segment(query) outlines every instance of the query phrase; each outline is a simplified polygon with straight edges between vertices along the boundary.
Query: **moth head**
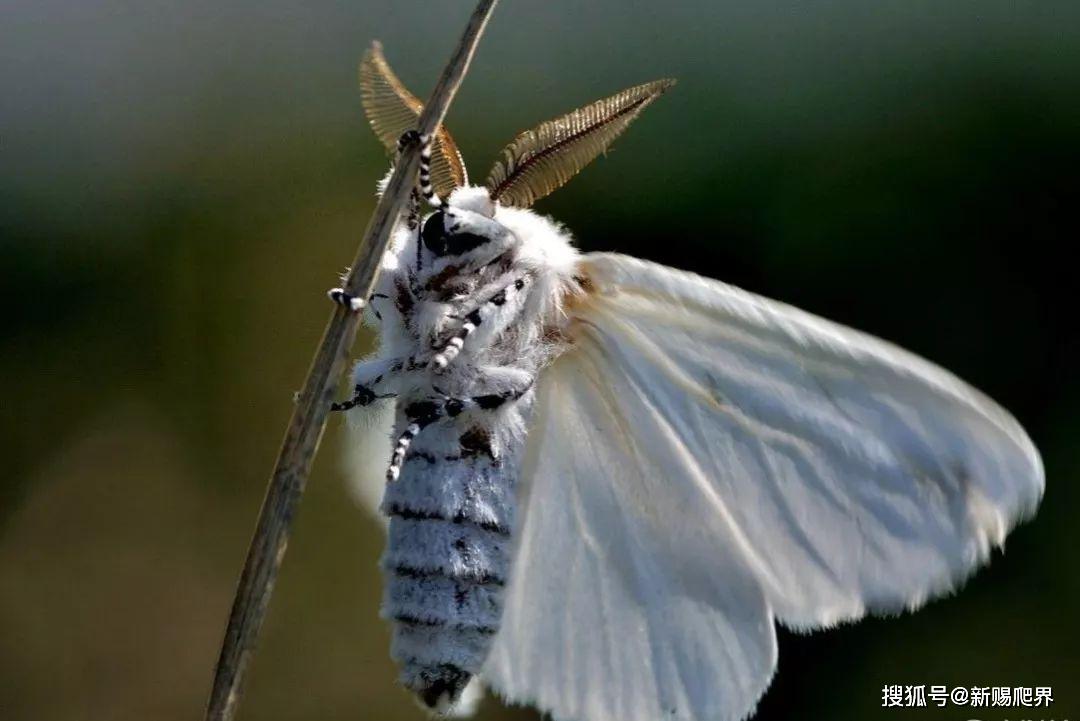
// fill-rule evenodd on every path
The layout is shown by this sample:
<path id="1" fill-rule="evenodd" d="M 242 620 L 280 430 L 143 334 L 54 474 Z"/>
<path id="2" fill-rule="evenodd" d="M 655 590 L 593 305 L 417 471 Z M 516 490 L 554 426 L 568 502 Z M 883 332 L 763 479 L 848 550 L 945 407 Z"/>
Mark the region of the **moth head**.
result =
<path id="1" fill-rule="evenodd" d="M 458 255 L 477 246 L 476 234 L 480 233 L 491 235 L 503 232 L 501 226 L 494 221 L 496 207 L 485 188 L 474 186 L 461 186 L 451 192 L 444 207 L 429 215 L 423 222 L 421 237 L 426 248 L 437 256 Z"/>
<path id="2" fill-rule="evenodd" d="M 475 249 L 496 238 L 509 232 L 504 226 L 494 219 L 495 206 L 484 188 L 465 186 L 454 191 L 446 204 L 424 219 L 421 230 L 421 238 L 425 247 L 436 256 L 458 256 Z"/>
<path id="3" fill-rule="evenodd" d="M 647 106 L 674 85 L 674 79 L 663 79 L 632 87 L 548 121 L 520 134 L 504 148 L 483 186 L 469 186 L 465 165 L 456 144 L 445 127 L 440 127 L 432 141 L 432 185 L 441 198 L 449 196 L 449 206 L 493 218 L 499 205 L 526 208 L 563 185 L 611 146 L 613 142 Z M 377 136 L 392 153 L 396 150 L 398 140 L 403 133 L 416 127 L 423 105 L 396 77 L 383 56 L 381 45 L 375 42 L 360 63 L 360 82 L 365 112 Z"/>

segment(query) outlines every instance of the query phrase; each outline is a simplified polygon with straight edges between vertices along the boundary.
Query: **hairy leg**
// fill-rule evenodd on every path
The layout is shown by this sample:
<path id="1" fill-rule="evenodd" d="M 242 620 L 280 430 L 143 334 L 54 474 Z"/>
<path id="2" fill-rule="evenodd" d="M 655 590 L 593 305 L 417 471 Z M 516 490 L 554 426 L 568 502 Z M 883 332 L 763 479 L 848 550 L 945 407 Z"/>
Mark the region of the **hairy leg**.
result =
<path id="1" fill-rule="evenodd" d="M 379 399 L 396 397 L 400 378 L 405 373 L 414 371 L 422 367 L 412 356 L 407 358 L 377 358 L 359 361 L 353 368 L 354 393 L 350 399 L 332 404 L 331 411 L 345 411 L 360 406 L 366 406 Z"/>
<path id="2" fill-rule="evenodd" d="M 429 366 L 436 373 L 441 372 L 459 355 L 467 340 L 483 323 L 487 340 L 495 338 L 519 317 L 529 279 L 528 275 L 523 274 L 506 283 L 498 290 L 485 298 L 471 311 L 464 315 L 462 324 L 438 349 Z"/>
<path id="3" fill-rule="evenodd" d="M 428 135 L 422 135 L 416 130 L 409 130 L 402 134 L 398 141 L 397 148 L 399 154 L 408 146 L 418 142 L 420 146 L 419 189 L 424 198 L 434 207 L 443 207 L 444 203 L 435 192 L 431 182 L 431 146 L 432 138 Z"/>
<path id="4" fill-rule="evenodd" d="M 397 440 L 387 472 L 387 480 L 391 482 L 398 478 L 409 447 L 413 441 L 426 427 L 445 419 L 452 419 L 468 412 L 492 412 L 507 404 L 517 402 L 532 386 L 536 377 L 528 371 L 512 366 L 492 366 L 478 369 L 477 379 L 471 385 L 471 395 L 454 397 L 435 390 L 435 395 L 423 400 L 415 401 L 404 408 L 404 414 L 408 424 Z"/>

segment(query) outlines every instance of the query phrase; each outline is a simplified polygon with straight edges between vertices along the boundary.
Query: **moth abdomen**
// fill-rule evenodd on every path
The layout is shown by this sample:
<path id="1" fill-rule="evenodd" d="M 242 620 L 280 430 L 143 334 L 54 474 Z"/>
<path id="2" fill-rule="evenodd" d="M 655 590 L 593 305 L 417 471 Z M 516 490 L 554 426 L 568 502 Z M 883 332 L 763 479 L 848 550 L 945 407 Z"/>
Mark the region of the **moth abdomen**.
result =
<path id="1" fill-rule="evenodd" d="M 456 703 L 470 679 L 482 669 L 501 624 L 504 591 L 509 577 L 514 509 L 514 475 L 485 457 L 444 458 L 445 451 L 459 445 L 462 432 L 459 422 L 438 422 L 425 429 L 418 448 L 406 455 L 399 480 L 386 487 L 382 510 L 390 517 L 387 546 L 381 561 L 386 583 L 382 615 L 392 623 L 391 656 L 400 664 L 400 681 L 428 708 L 444 712 Z M 431 455 L 433 462 L 417 454 Z"/>
<path id="2" fill-rule="evenodd" d="M 502 536 L 473 526 L 469 527 L 442 520 L 391 518 L 391 537 L 383 563 L 387 581 L 383 613 L 391 621 L 393 628 L 391 655 L 401 666 L 400 680 L 427 708 L 445 710 L 455 703 L 471 677 L 481 670 L 500 625 L 508 560 Z"/>
<path id="3" fill-rule="evenodd" d="M 397 517 L 391 520 L 389 541 L 382 562 L 385 571 L 411 570 L 415 576 L 441 574 L 449 578 L 465 580 L 505 580 L 510 537 L 496 530 L 488 530 L 478 526 L 433 519 L 413 520 Z"/>

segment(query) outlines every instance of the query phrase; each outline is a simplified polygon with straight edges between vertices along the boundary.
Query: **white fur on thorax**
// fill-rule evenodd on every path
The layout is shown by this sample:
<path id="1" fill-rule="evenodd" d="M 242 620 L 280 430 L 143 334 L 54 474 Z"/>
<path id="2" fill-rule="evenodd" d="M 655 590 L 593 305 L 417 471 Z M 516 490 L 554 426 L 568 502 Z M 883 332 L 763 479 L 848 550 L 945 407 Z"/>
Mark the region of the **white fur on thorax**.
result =
<path id="1" fill-rule="evenodd" d="M 513 265 L 507 276 L 529 274 L 530 286 L 515 323 L 512 346 L 502 349 L 501 357 L 488 358 L 489 354 L 473 352 L 472 347 L 490 341 L 491 324 L 482 324 L 467 341 L 459 357 L 439 378 L 440 387 L 452 393 L 468 393 L 468 380 L 475 372 L 475 368 L 511 356 L 535 373 L 557 352 L 543 336 L 547 327 L 561 325 L 561 300 L 566 294 L 579 253 L 571 244 L 569 233 L 560 225 L 527 209 L 496 206 L 494 220 L 509 229 L 518 239 Z M 390 300 L 374 299 L 365 314 L 365 322 L 380 330 L 379 349 L 371 358 L 399 358 L 430 349 L 418 348 L 393 305 L 397 282 L 406 269 L 415 265 L 419 231 L 409 229 L 399 221 L 383 260 L 376 292 L 389 296 Z M 414 312 L 414 321 L 426 336 L 437 336 L 448 327 L 448 316 L 455 312 L 452 304 L 428 300 L 420 302 Z M 402 397 L 423 392 L 430 387 L 430 379 L 413 373 L 403 379 L 403 385 L 397 390 Z M 457 189 L 450 197 L 451 205 L 460 199 L 468 206 L 477 207 L 476 195 L 485 189 L 467 187 Z M 425 247 L 420 254 L 425 271 L 433 266 L 433 258 Z M 382 317 L 381 323 L 373 314 L 376 309 Z M 365 408 L 353 412 L 363 415 Z"/>

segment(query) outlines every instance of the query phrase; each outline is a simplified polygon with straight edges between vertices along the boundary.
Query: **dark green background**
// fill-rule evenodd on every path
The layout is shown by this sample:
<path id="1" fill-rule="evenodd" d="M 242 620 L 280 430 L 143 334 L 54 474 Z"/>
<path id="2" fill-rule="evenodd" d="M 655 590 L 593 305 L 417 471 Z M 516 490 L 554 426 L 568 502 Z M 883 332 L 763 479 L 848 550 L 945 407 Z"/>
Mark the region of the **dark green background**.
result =
<path id="1" fill-rule="evenodd" d="M 6 467 L 0 485 L 0 717 L 11 719 L 199 719 L 236 577 L 284 423 L 330 309 L 323 294 L 353 255 L 386 160 L 361 114 L 354 69 L 369 40 L 381 38 L 392 63 L 418 94 L 426 96 L 459 34 L 472 3 L 370 2 L 19 0 L 0 9 L 0 379 L 0 440 Z M 569 225 L 585 250 L 615 249 L 718 277 L 883 336 L 947 366 L 997 398 L 1023 422 L 1044 454 L 1049 486 L 1040 512 L 960 594 L 915 614 L 803 637 L 782 633 L 779 672 L 757 718 L 1011 719 L 1080 717 L 1077 602 L 1080 561 L 1076 530 L 1080 390 L 1076 306 L 1077 171 L 1080 141 L 1080 3 L 1056 1 L 533 2 L 503 0 L 448 122 L 480 180 L 501 146 L 520 129 L 625 86 L 664 75 L 680 78 L 678 87 L 647 112 L 610 155 L 538 207 Z M 380 532 L 348 498 L 342 471 L 339 420 L 329 427 L 251 674 L 241 719 L 421 719 L 421 714 L 395 685 L 385 626 L 378 620 Z M 880 709 L 885 683 L 1053 686 L 1056 703 L 1050 710 Z M 488 700 L 482 719 L 527 717 Z"/>

